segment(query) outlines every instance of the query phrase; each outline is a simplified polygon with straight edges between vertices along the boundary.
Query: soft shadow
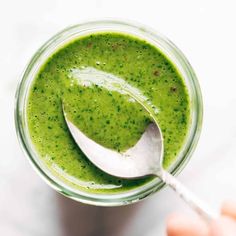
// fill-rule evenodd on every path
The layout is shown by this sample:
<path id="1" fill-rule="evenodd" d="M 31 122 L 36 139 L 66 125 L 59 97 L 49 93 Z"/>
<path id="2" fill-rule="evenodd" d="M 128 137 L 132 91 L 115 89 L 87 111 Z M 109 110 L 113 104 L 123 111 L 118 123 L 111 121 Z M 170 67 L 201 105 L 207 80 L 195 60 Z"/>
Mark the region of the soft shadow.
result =
<path id="1" fill-rule="evenodd" d="M 119 207 L 102 207 L 92 206 L 76 202 L 61 195 L 56 193 L 56 200 L 58 203 L 58 208 L 59 215 L 61 222 L 61 236 L 121 236 L 125 235 L 124 231 L 127 226 L 137 210 L 140 208 L 142 203 L 138 203 L 130 205 Z"/>

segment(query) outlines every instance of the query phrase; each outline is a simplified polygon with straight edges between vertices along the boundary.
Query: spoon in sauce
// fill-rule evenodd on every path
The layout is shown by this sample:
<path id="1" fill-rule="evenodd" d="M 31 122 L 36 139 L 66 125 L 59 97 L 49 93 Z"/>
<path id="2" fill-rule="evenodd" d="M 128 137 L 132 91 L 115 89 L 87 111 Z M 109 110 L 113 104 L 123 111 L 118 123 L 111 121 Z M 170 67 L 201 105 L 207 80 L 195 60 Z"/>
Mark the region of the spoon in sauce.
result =
<path id="1" fill-rule="evenodd" d="M 128 95 L 141 105 L 150 115 L 153 122 L 149 124 L 139 140 L 134 146 L 124 152 L 119 152 L 105 147 L 97 143 L 88 137 L 76 126 L 68 119 L 63 102 L 62 103 L 62 107 L 65 120 L 69 130 L 73 138 L 82 151 L 93 164 L 103 171 L 111 175 L 122 178 L 131 179 L 139 178 L 152 175 L 157 177 L 170 187 L 191 207 L 202 217 L 207 221 L 218 218 L 218 214 L 210 209 L 207 204 L 201 201 L 173 176 L 163 168 L 163 163 L 164 149 L 162 132 L 155 117 L 155 112 L 153 112 L 153 106 L 150 110 L 150 105 L 145 97 L 141 95 L 139 91 L 131 87 L 119 78 L 113 76 L 109 74 L 89 68 L 82 70 L 76 70 L 72 76 L 77 78 L 77 82 L 81 83 L 86 86 L 92 83 L 97 83 L 97 85 L 102 86 L 110 90 L 120 91 L 120 92 Z"/>
<path id="2" fill-rule="evenodd" d="M 103 171 L 111 175 L 122 178 L 132 179 L 152 175 L 156 176 L 169 186 L 191 207 L 201 216 L 206 220 L 210 221 L 217 218 L 218 214 L 211 210 L 207 205 L 202 202 L 172 175 L 165 170 L 162 165 L 163 161 L 163 140 L 161 131 L 156 123 L 149 124 L 145 131 L 135 146 L 132 147 L 124 152 L 118 152 L 102 146 L 86 136 L 85 134 L 68 119 L 63 108 L 64 115 L 67 125 L 75 141 L 82 151 L 93 164 Z"/>

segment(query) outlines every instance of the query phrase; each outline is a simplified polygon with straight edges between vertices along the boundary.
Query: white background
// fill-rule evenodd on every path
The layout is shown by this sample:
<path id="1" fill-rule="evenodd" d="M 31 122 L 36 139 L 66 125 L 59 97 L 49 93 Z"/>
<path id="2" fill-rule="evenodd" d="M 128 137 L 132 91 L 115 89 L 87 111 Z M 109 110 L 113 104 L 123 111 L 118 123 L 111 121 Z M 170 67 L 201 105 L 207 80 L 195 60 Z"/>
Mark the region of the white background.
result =
<path id="1" fill-rule="evenodd" d="M 195 70 L 202 88 L 204 103 L 204 119 L 203 130 L 198 147 L 190 162 L 179 177 L 182 182 L 213 207 L 217 208 L 223 199 L 232 198 L 236 199 L 236 51 L 236 7 L 234 0 L 217 1 L 203 0 L 194 1 L 186 0 L 162 0 L 82 0 L 38 0 L 0 1 L 0 149 L 0 235 L 9 236 L 126 236 L 160 236 L 165 235 L 165 224 L 166 218 L 171 212 L 180 211 L 185 212 L 193 217 L 195 215 L 169 189 L 165 189 L 143 202 L 130 206 L 115 208 L 104 208 L 89 206 L 74 202 L 58 194 L 44 183 L 35 173 L 20 149 L 15 135 L 14 118 L 14 94 L 22 71 L 32 55 L 47 39 L 65 27 L 91 18 L 116 17 L 137 21 L 157 29 L 172 40 L 184 53 L 191 63 Z"/>

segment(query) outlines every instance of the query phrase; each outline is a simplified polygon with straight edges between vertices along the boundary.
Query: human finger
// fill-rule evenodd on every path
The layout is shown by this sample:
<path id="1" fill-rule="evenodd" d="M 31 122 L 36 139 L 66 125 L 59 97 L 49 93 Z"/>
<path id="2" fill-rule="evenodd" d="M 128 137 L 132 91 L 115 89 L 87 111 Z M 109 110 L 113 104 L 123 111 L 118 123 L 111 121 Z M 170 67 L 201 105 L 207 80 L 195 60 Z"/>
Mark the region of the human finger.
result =
<path id="1" fill-rule="evenodd" d="M 199 219 L 195 219 L 195 220 L 189 218 L 189 217 L 177 214 L 174 214 L 170 216 L 167 221 L 167 235 L 170 236 L 207 236 L 208 234 L 208 230 L 207 226 L 204 222 Z"/>
<path id="2" fill-rule="evenodd" d="M 236 220 L 236 202 L 234 201 L 226 201 L 224 202 L 223 202 L 221 210 L 221 214 L 225 216 L 231 217 L 232 218 L 235 220 Z"/>

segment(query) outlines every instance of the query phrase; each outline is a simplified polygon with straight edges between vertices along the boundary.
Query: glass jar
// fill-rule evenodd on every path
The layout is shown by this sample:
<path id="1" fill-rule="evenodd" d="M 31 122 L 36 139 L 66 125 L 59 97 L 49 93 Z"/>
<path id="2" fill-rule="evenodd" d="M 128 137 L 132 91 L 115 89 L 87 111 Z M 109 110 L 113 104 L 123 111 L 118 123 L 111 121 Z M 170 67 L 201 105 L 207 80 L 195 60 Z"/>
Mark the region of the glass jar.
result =
<path id="1" fill-rule="evenodd" d="M 50 39 L 37 51 L 28 64 L 24 72 L 16 93 L 15 120 L 17 134 L 21 145 L 26 155 L 29 159 L 35 169 L 44 180 L 53 188 L 64 195 L 75 200 L 93 205 L 108 206 L 116 206 L 128 204 L 136 202 L 158 191 L 163 187 L 163 183 L 157 177 L 144 185 L 124 193 L 106 194 L 100 194 L 90 193 L 76 189 L 63 182 L 50 172 L 48 168 L 43 164 L 38 155 L 30 138 L 29 131 L 27 125 L 26 108 L 28 95 L 31 84 L 40 68 L 47 58 L 66 43 L 76 38 L 96 32 L 119 32 L 129 34 L 145 40 L 160 49 L 172 62 L 176 67 L 184 80 L 189 92 L 191 117 L 189 131 L 186 139 L 178 156 L 175 161 L 170 167 L 169 171 L 174 175 L 180 172 L 184 167 L 190 158 L 195 148 L 198 141 L 202 123 L 202 101 L 200 88 L 195 74 L 191 66 L 181 51 L 169 40 L 161 34 L 141 25 L 113 20 L 105 20 L 101 21 L 93 21 L 80 24 L 67 28 Z"/>

